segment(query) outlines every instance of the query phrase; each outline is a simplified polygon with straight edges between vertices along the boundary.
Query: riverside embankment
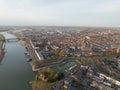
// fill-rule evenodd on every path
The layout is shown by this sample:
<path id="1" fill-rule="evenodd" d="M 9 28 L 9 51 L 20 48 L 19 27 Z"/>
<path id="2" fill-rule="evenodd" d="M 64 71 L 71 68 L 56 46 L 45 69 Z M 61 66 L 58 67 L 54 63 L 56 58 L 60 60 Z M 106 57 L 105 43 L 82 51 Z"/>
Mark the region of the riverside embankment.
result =
<path id="1" fill-rule="evenodd" d="M 1 62 L 4 56 L 4 50 L 5 38 L 1 33 L 0 36 L 0 62 Z"/>

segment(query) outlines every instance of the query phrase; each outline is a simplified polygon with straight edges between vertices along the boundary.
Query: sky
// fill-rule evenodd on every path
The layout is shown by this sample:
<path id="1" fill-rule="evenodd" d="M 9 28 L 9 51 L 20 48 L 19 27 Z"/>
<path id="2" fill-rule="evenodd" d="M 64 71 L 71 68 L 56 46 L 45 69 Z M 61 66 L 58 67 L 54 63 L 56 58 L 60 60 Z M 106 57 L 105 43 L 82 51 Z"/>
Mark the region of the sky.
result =
<path id="1" fill-rule="evenodd" d="M 0 25 L 38 25 L 43 26 L 41 25 L 54 26 L 95 26 L 116 27 L 120 27 L 120 0 L 0 0 Z"/>

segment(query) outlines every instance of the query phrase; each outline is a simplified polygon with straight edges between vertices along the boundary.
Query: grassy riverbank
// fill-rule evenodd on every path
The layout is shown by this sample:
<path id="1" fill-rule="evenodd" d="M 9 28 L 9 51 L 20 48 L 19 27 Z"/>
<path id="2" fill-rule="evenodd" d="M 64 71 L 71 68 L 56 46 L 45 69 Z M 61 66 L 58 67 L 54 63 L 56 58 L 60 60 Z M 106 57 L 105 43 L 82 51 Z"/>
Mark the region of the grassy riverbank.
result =
<path id="1" fill-rule="evenodd" d="M 0 63 L 1 61 L 4 56 L 4 49 L 2 48 L 4 41 L 5 37 L 1 34 L 0 35 Z"/>
<path id="2" fill-rule="evenodd" d="M 0 48 L 2 48 L 4 41 L 1 41 L 5 39 L 3 35 L 1 33 L 0 36 Z"/>
<path id="3" fill-rule="evenodd" d="M 19 33 L 15 32 L 7 32 L 9 33 L 17 37 L 17 38 L 21 38 L 21 35 Z"/>

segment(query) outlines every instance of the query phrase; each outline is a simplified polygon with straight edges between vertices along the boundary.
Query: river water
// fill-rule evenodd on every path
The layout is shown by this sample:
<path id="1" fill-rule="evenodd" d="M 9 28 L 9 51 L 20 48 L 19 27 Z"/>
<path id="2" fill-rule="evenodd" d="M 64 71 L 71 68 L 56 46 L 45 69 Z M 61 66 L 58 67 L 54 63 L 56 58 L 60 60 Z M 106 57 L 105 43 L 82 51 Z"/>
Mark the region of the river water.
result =
<path id="1" fill-rule="evenodd" d="M 25 61 L 25 57 L 24 54 L 26 51 L 20 44 L 19 42 L 7 42 L 5 48 L 5 55 L 0 65 L 0 90 L 32 90 L 31 88 L 31 84 L 30 86 L 29 81 L 34 80 L 35 74 L 31 69 L 31 67 L 29 63 Z M 6 38 L 14 38 L 16 37 L 12 35 L 7 33 L 8 32 L 1 32 L 5 37 Z"/>

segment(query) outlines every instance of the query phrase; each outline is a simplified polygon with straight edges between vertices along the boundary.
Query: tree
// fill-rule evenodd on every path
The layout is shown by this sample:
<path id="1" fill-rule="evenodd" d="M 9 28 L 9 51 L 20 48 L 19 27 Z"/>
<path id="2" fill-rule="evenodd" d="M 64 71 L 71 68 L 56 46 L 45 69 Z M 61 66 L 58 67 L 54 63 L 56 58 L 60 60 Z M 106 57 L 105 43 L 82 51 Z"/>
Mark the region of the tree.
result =
<path id="1" fill-rule="evenodd" d="M 62 49 L 59 53 L 59 57 L 61 57 L 65 56 L 66 53 L 64 49 Z"/>

